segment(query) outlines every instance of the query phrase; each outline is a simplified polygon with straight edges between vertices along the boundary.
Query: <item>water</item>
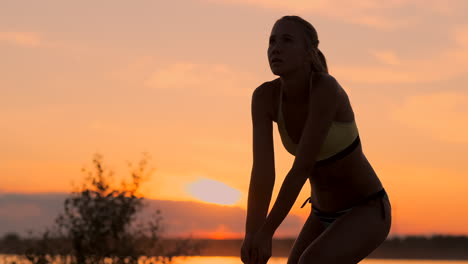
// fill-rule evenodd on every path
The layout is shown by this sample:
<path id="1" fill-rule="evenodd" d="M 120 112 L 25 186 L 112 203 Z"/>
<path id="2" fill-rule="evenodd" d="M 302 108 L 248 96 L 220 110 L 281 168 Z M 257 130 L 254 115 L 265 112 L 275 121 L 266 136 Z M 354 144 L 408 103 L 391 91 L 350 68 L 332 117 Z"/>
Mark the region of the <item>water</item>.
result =
<path id="1" fill-rule="evenodd" d="M 243 264 L 239 257 L 216 257 L 198 256 L 193 257 L 175 257 L 172 264 Z M 387 259 L 365 259 L 358 263 L 363 264 L 468 264 L 468 260 L 459 261 L 449 260 L 424 260 Z M 29 264 L 29 261 L 25 261 L 21 262 L 18 256 L 12 255 L 0 255 L 0 264 L 11 264 L 14 260 L 18 264 Z M 280 257 L 272 257 L 268 262 L 268 264 L 286 264 L 288 258 Z"/>

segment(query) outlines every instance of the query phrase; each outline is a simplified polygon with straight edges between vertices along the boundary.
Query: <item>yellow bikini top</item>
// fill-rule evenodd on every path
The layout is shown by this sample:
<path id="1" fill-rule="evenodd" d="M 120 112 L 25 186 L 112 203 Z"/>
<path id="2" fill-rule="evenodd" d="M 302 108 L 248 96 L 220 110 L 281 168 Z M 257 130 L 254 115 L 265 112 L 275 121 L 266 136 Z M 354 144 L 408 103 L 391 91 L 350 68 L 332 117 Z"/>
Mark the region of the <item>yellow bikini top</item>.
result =
<path id="1" fill-rule="evenodd" d="M 316 161 L 323 161 L 332 157 L 333 156 L 340 156 L 346 155 L 344 152 L 350 153 L 359 143 L 359 135 L 355 120 L 348 122 L 339 122 L 333 121 L 326 138 L 321 148 Z M 283 145 L 290 154 L 295 155 L 297 147 L 297 145 L 289 136 L 286 129 L 285 122 L 281 109 L 282 101 L 282 89 L 280 89 L 280 98 L 277 123 Z"/>

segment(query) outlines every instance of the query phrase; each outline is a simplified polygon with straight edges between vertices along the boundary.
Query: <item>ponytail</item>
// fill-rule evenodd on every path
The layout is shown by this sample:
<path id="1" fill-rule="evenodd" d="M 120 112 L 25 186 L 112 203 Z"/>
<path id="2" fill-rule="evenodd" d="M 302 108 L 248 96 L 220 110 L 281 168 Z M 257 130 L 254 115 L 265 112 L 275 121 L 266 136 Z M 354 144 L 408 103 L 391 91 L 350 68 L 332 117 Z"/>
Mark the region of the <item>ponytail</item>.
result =
<path id="1" fill-rule="evenodd" d="M 319 61 L 321 65 L 320 65 L 321 67 L 315 70 L 318 72 L 324 72 L 328 73 L 328 68 L 327 63 L 325 57 L 321 51 L 317 48 L 317 53 L 319 57 Z M 312 66 L 313 68 L 315 67 L 313 66 Z"/>

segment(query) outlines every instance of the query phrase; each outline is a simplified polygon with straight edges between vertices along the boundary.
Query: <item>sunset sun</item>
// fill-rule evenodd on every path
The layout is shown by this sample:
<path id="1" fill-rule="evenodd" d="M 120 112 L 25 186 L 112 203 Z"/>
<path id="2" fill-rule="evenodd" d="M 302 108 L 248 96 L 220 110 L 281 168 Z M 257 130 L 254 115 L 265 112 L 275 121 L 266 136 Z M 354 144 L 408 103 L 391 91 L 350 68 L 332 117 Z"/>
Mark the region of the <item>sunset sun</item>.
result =
<path id="1" fill-rule="evenodd" d="M 225 205 L 232 205 L 236 203 L 240 199 L 241 193 L 237 190 L 221 182 L 215 180 L 203 178 L 189 184 L 188 184 L 187 188 L 187 192 L 196 198 L 205 202 L 220 204 Z"/>

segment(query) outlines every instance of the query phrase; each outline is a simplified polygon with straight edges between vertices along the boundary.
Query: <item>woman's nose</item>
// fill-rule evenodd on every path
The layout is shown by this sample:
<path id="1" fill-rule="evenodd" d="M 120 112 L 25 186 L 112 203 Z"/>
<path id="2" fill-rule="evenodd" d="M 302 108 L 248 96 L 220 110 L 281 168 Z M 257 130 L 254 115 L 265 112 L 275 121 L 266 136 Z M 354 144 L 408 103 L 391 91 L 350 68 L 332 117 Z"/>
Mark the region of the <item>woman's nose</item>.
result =
<path id="1" fill-rule="evenodd" d="M 278 46 L 280 45 L 274 45 L 270 47 L 270 53 L 273 54 L 279 54 L 281 49 L 282 48 Z"/>

